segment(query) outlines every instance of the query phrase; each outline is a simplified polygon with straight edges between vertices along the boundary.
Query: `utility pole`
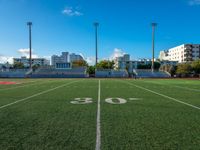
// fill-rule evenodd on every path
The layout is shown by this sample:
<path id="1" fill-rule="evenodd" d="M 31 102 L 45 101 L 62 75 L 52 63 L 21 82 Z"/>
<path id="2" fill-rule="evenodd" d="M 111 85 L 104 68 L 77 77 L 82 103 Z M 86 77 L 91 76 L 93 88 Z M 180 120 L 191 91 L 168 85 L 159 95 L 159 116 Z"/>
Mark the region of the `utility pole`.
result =
<path id="1" fill-rule="evenodd" d="M 98 59 L 98 29 L 99 23 L 97 22 L 94 23 L 95 31 L 95 43 L 96 57 L 96 62 L 95 63 L 97 67 Z"/>
<path id="2" fill-rule="evenodd" d="M 31 36 L 32 33 L 31 32 L 32 22 L 27 22 L 27 24 L 29 28 L 29 59 L 30 69 L 32 69 L 32 34 Z"/>
<path id="3" fill-rule="evenodd" d="M 157 23 L 153 23 L 151 24 L 152 26 L 152 72 L 154 72 L 154 65 L 155 51 L 155 28 L 157 25 Z"/>

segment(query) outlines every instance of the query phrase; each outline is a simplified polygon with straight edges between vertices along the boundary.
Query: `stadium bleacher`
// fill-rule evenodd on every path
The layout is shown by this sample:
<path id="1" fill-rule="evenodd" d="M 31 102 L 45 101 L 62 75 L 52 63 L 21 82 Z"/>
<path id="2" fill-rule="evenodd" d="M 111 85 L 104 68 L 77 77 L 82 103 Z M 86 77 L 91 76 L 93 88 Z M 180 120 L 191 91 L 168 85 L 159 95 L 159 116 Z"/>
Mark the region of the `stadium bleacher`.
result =
<path id="1" fill-rule="evenodd" d="M 133 73 L 135 73 L 137 78 L 168 78 L 171 76 L 167 73 L 162 71 L 156 71 L 152 72 L 152 70 L 138 69 L 133 71 L 135 72 Z"/>
<path id="2" fill-rule="evenodd" d="M 118 70 L 104 69 L 99 69 L 95 71 L 95 77 L 100 78 L 127 78 L 128 76 L 128 72 L 125 70 Z"/>
<path id="3" fill-rule="evenodd" d="M 29 75 L 29 77 L 34 78 L 83 78 L 87 77 L 86 69 L 87 71 L 86 67 L 82 67 L 69 69 L 57 69 L 49 67 L 50 68 L 40 68 L 36 70 Z"/>
<path id="4" fill-rule="evenodd" d="M 40 68 L 34 71 L 32 71 L 29 69 L 17 69 L 1 70 L 0 73 L 0 78 L 27 78 L 25 77 L 32 78 L 84 78 L 88 77 L 87 70 L 87 68 L 86 67 L 82 67 L 69 69 L 56 69 L 52 67 L 47 67 L 45 68 Z M 120 70 L 102 69 L 98 69 L 95 73 L 95 77 L 100 78 L 126 78 L 130 76 L 126 70 Z M 171 76 L 167 73 L 162 71 L 155 71 L 153 72 L 150 70 L 137 69 L 133 71 L 137 78 L 168 78 Z"/>
<path id="5" fill-rule="evenodd" d="M 6 70 L 8 69 L 4 70 L 1 70 L 0 74 L 0 78 L 25 78 L 26 77 L 26 73 L 30 70 L 28 69 L 12 69 Z"/>

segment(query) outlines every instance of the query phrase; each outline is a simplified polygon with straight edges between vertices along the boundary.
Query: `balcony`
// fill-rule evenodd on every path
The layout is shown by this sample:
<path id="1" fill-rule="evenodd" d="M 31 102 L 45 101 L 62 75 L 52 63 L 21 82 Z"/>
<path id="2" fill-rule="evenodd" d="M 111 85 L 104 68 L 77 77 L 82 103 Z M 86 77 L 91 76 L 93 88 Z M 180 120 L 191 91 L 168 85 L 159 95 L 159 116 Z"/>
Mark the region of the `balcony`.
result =
<path id="1" fill-rule="evenodd" d="M 189 55 L 185 54 L 184 57 L 188 58 L 192 58 L 193 56 L 194 55 Z"/>
<path id="2" fill-rule="evenodd" d="M 184 51 L 184 54 L 188 55 L 192 55 L 192 51 Z"/>
<path id="3" fill-rule="evenodd" d="M 188 49 L 190 50 L 194 47 L 192 45 L 187 45 L 185 46 L 185 50 Z"/>

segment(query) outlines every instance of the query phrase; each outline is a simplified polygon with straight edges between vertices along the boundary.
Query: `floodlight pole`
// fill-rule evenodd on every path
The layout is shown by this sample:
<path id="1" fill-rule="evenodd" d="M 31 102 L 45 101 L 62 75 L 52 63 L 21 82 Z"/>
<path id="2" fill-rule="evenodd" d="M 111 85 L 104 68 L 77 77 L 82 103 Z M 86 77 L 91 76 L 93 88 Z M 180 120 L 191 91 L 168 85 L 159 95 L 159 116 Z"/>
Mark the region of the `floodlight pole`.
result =
<path id="1" fill-rule="evenodd" d="M 152 72 L 154 72 L 154 65 L 155 51 L 155 28 L 157 25 L 157 23 L 153 23 L 151 24 L 152 26 Z"/>
<path id="2" fill-rule="evenodd" d="M 29 28 L 29 59 L 30 69 L 32 69 L 32 31 L 31 33 L 32 22 L 27 22 L 27 24 Z"/>
<path id="3" fill-rule="evenodd" d="M 97 67 L 98 59 L 98 29 L 99 23 L 97 22 L 94 23 L 95 31 L 95 45 L 96 55 L 96 59 L 95 64 Z"/>

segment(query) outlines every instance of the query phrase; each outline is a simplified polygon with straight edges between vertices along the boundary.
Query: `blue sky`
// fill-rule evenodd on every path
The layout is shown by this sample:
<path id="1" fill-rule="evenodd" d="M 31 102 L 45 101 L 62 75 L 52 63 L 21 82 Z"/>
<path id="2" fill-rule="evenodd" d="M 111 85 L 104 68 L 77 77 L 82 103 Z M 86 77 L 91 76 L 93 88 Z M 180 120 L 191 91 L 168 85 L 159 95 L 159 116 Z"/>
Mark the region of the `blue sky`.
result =
<path id="1" fill-rule="evenodd" d="M 46 57 L 55 54 L 59 54 L 63 51 L 73 52 L 82 54 L 89 60 L 94 59 L 95 54 L 94 47 L 94 34 L 93 21 L 100 21 L 99 34 L 99 57 L 102 59 L 106 59 L 117 53 L 129 53 L 133 59 L 142 58 L 151 58 L 151 22 L 157 22 L 158 26 L 156 29 L 156 55 L 158 55 L 160 50 L 166 49 L 178 45 L 185 43 L 200 43 L 200 21 L 199 17 L 200 11 L 200 0 L 114 0 L 42 0 L 0 0 L 0 62 L 9 60 L 13 57 L 18 57 L 27 53 L 28 43 L 28 29 L 26 25 L 27 20 L 33 22 L 33 47 L 35 56 Z"/>

